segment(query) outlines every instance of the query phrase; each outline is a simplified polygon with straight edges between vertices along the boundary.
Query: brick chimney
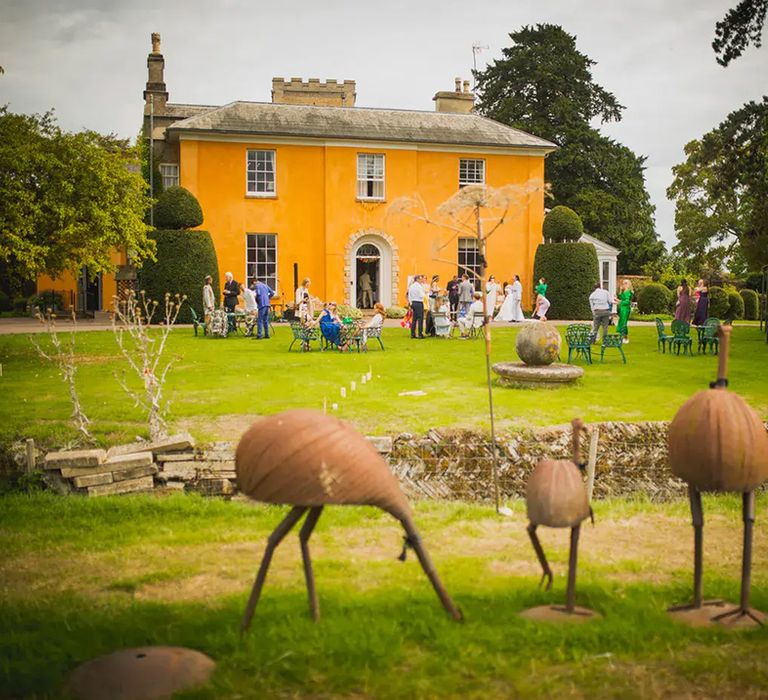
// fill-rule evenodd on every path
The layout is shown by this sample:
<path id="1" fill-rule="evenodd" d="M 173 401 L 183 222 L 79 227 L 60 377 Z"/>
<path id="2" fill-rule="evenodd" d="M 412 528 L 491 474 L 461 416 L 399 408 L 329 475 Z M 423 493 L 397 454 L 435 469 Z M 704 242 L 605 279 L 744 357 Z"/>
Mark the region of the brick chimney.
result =
<path id="1" fill-rule="evenodd" d="M 345 80 L 341 82 L 331 79 L 322 82 L 316 78 L 310 78 L 306 83 L 300 78 L 293 77 L 289 80 L 285 80 L 279 76 L 272 79 L 272 103 L 277 104 L 293 104 L 341 107 L 354 107 L 356 99 L 355 80 Z"/>
<path id="2" fill-rule="evenodd" d="M 160 33 L 151 33 L 152 50 L 148 55 L 147 61 L 148 71 L 148 78 L 143 95 L 145 100 L 144 115 L 150 115 L 150 103 L 153 102 L 154 116 L 161 116 L 165 113 L 168 94 L 164 80 L 164 58 L 160 50 Z"/>
<path id="3" fill-rule="evenodd" d="M 473 111 L 475 96 L 469 89 L 470 84 L 468 80 L 464 80 L 462 85 L 462 79 L 458 77 L 455 80 L 455 87 L 454 91 L 441 91 L 436 93 L 434 97 L 436 111 L 446 113 L 469 113 Z"/>

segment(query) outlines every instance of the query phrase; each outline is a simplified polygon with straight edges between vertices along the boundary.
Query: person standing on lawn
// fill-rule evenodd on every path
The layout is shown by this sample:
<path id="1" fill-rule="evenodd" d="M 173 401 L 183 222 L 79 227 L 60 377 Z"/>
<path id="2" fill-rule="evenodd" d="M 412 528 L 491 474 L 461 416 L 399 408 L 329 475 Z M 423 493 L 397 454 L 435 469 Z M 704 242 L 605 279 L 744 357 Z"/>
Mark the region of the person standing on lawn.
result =
<path id="1" fill-rule="evenodd" d="M 408 289 L 408 302 L 412 311 L 411 332 L 411 338 L 423 339 L 424 307 L 425 292 L 421 275 L 416 275 Z M 417 333 L 417 325 L 418 327 L 418 336 Z"/>
<path id="2" fill-rule="evenodd" d="M 455 320 L 458 312 L 459 300 L 459 292 L 460 278 L 456 274 L 448 283 L 446 289 L 448 296 L 451 320 Z"/>
<path id="3" fill-rule="evenodd" d="M 490 275 L 486 284 L 486 316 L 492 318 L 496 310 L 499 288 L 494 275 Z"/>
<path id="4" fill-rule="evenodd" d="M 246 336 L 252 336 L 254 326 L 258 316 L 258 309 L 254 292 L 250 289 L 240 284 L 240 291 L 243 298 L 246 316 L 245 321 L 246 332 L 245 333 Z"/>
<path id="5" fill-rule="evenodd" d="M 607 290 L 603 289 L 600 283 L 597 283 L 589 297 L 589 301 L 593 316 L 593 325 L 591 335 L 591 343 L 596 342 L 599 329 L 602 327 L 602 337 L 604 338 L 607 333 L 611 317 L 611 296 Z"/>
<path id="6" fill-rule="evenodd" d="M 624 279 L 622 282 L 622 290 L 616 300 L 618 307 L 618 316 L 617 331 L 623 338 L 622 343 L 629 343 L 628 334 L 628 321 L 631 310 L 632 289 L 630 280 Z"/>
<path id="7" fill-rule="evenodd" d="M 550 305 L 550 303 L 546 295 L 548 288 L 545 278 L 541 277 L 535 288 L 535 291 L 537 295 L 535 307 L 535 311 L 533 317 L 543 321 L 547 320 L 546 315 Z"/>
<path id="8" fill-rule="evenodd" d="M 269 286 L 258 279 L 255 283 L 254 293 L 258 309 L 257 332 L 256 339 L 269 338 L 269 323 L 270 301 L 275 293 Z"/>
<path id="9" fill-rule="evenodd" d="M 693 320 L 693 325 L 702 326 L 705 324 L 708 317 L 708 305 L 709 301 L 708 296 L 708 288 L 703 279 L 699 279 L 697 283 L 696 292 L 697 302 Z"/>
<path id="10" fill-rule="evenodd" d="M 474 292 L 474 285 L 470 282 L 467 274 L 463 274 L 461 278 L 461 282 L 459 286 L 459 315 L 467 315 L 470 306 L 473 302 Z"/>
<path id="11" fill-rule="evenodd" d="M 512 289 L 513 307 L 512 311 L 513 315 L 512 322 L 521 322 L 525 320 L 521 305 L 523 289 L 519 275 L 515 274 L 514 277 L 514 281 L 512 284 Z"/>
<path id="12" fill-rule="evenodd" d="M 205 283 L 203 289 L 203 317 L 205 322 L 207 323 L 215 307 L 215 298 L 212 286 L 213 277 L 210 275 L 205 276 Z"/>
<path id="13" fill-rule="evenodd" d="M 225 282 L 223 294 L 224 299 L 223 301 L 225 309 L 227 313 L 233 313 L 237 304 L 240 287 L 239 283 L 235 281 L 232 272 L 225 272 Z"/>
<path id="14" fill-rule="evenodd" d="M 682 279 L 680 285 L 677 290 L 678 301 L 675 316 L 675 320 L 681 320 L 687 323 L 690 323 L 690 289 L 686 279 Z"/>

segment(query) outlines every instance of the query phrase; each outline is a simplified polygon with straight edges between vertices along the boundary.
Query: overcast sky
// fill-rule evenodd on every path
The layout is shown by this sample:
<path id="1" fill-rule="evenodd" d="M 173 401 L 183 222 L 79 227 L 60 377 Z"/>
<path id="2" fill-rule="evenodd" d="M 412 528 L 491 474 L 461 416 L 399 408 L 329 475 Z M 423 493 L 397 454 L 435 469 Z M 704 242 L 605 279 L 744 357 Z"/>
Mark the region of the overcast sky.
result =
<path id="1" fill-rule="evenodd" d="M 473 42 L 490 47 L 479 55 L 478 67 L 499 56 L 512 31 L 525 24 L 556 23 L 577 37 L 577 48 L 595 61 L 594 79 L 627 106 L 621 123 L 604 126 L 604 132 L 647 157 L 647 185 L 656 209 L 657 232 L 668 242 L 674 242 L 673 207 L 664 197 L 673 165 L 681 161 L 685 143 L 704 134 L 744 102 L 761 97 L 768 82 L 768 48 L 750 50 L 726 70 L 716 64 L 710 45 L 715 23 L 736 0 L 639 0 L 635 2 L 600 0 L 417 0 L 370 3 L 341 0 L 205 0 L 134 2 L 127 0 L 0 0 L 0 63 L 6 70 L 0 78 L 0 101 L 19 113 L 55 109 L 61 126 L 71 130 L 87 128 L 134 137 L 140 128 L 151 31 L 160 31 L 166 64 L 166 81 L 171 101 L 221 105 L 234 100 L 269 101 L 272 76 L 356 79 L 359 105 L 433 110 L 432 97 L 437 90 L 452 89 L 454 76 L 471 77 Z"/>

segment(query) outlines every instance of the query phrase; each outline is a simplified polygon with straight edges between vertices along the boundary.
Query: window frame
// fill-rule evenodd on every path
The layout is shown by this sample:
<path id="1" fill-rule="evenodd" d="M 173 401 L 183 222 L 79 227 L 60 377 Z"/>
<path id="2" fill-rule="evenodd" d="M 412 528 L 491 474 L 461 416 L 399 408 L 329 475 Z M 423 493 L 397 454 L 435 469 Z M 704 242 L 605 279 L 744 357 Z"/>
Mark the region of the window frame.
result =
<path id="1" fill-rule="evenodd" d="M 246 197 L 253 198 L 277 198 L 277 156 L 276 149 L 258 148 L 246 148 Z M 256 190 L 252 191 L 249 190 L 251 172 L 253 172 L 254 178 L 254 187 L 258 186 L 258 181 L 257 176 L 259 172 L 258 169 L 251 171 L 249 167 L 251 153 L 257 154 L 260 153 L 272 153 L 272 173 L 273 177 L 272 181 L 273 187 L 272 191 L 265 191 L 261 192 Z M 255 163 L 258 164 L 258 156 L 256 156 Z"/>
<path id="2" fill-rule="evenodd" d="M 246 287 L 250 287 L 252 280 L 262 278 L 259 274 L 259 265 L 274 265 L 274 274 L 265 276 L 263 280 L 269 284 L 268 279 L 273 279 L 274 286 L 270 285 L 273 290 L 277 293 L 277 287 L 279 283 L 279 263 L 278 234 L 271 232 L 246 232 L 245 237 L 245 283 Z M 274 263 L 264 262 L 259 262 L 258 257 L 259 246 L 258 241 L 260 236 L 271 238 L 274 243 L 275 258 Z M 254 249 L 256 258 L 252 263 L 249 259 L 249 251 Z M 249 275 L 249 268 L 252 264 L 255 267 L 253 275 Z M 255 240 L 255 244 L 253 247 L 249 244 L 252 236 Z M 262 250 L 269 250 L 265 246 Z"/>
<path id="3" fill-rule="evenodd" d="M 459 187 L 460 189 L 466 186 L 475 185 L 486 185 L 486 160 L 481 158 L 459 158 Z M 462 164 L 468 163 L 470 162 L 482 164 L 482 181 L 468 181 L 462 180 Z"/>
<path id="4" fill-rule="evenodd" d="M 172 186 L 178 186 L 180 183 L 180 171 L 178 163 L 163 162 L 158 164 L 158 170 L 161 177 L 162 186 L 164 190 Z M 172 179 L 163 172 L 163 168 L 175 168 L 175 182 L 171 185 L 166 185 L 166 179 Z"/>
<path id="5" fill-rule="evenodd" d="M 386 154 L 382 153 L 358 152 L 356 155 L 356 200 L 364 202 L 381 202 L 386 201 Z M 372 158 L 381 158 L 381 179 L 367 179 L 361 180 L 360 176 L 361 172 L 360 169 L 361 157 Z M 375 184 L 381 181 L 381 196 L 373 196 L 361 195 L 361 185 L 371 183 Z"/>
<path id="6" fill-rule="evenodd" d="M 481 269 L 479 243 L 476 237 L 459 237 L 457 241 L 457 266 L 459 278 L 465 274 L 469 275 L 468 270 L 474 271 L 470 278 L 476 290 L 480 290 L 481 276 Z M 470 265 L 468 253 L 473 252 L 474 261 Z M 472 241 L 472 247 L 467 247 L 466 243 Z M 462 260 L 462 253 L 464 257 Z"/>

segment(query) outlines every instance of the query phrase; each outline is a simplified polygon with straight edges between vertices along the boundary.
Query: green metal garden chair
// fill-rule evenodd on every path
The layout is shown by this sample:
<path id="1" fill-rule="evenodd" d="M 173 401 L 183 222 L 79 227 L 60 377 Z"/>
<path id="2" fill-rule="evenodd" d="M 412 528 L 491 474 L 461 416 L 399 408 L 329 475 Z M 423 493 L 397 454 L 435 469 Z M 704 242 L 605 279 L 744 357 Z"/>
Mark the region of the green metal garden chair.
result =
<path id="1" fill-rule="evenodd" d="M 717 331 L 720 325 L 719 319 L 713 318 L 708 318 L 704 325 L 699 336 L 698 347 L 698 351 L 706 354 L 708 346 L 711 350 L 717 356 L 719 349 L 719 340 Z"/>
<path id="2" fill-rule="evenodd" d="M 658 335 L 657 344 L 657 351 L 660 346 L 664 354 L 668 342 L 670 345 L 670 351 L 671 349 L 671 342 L 674 336 L 666 334 L 664 323 L 658 316 L 655 320 Z"/>
<path id="3" fill-rule="evenodd" d="M 302 351 L 310 351 L 310 342 L 318 339 L 319 335 L 319 328 L 315 327 L 306 327 L 298 322 L 292 322 L 290 325 L 292 330 L 293 338 L 289 347 L 289 353 L 294 345 L 298 340 Z"/>
<path id="4" fill-rule="evenodd" d="M 567 363 L 571 362 L 572 353 L 575 351 L 575 360 L 581 355 L 588 364 L 592 364 L 591 351 L 591 327 L 586 324 L 570 324 L 566 330 L 566 341 L 568 345 L 568 356 Z"/>
<path id="5" fill-rule="evenodd" d="M 198 328 L 202 329 L 203 335 L 204 337 L 207 332 L 207 326 L 205 321 L 200 319 L 197 315 L 194 309 L 190 306 L 190 310 L 192 318 L 192 322 L 195 336 L 199 335 L 198 334 Z"/>
<path id="6" fill-rule="evenodd" d="M 621 355 L 624 365 L 627 361 L 623 349 L 623 336 L 616 334 L 606 334 L 603 338 L 601 348 L 601 364 L 603 361 L 604 355 L 606 348 L 617 348 Z"/>
<path id="7" fill-rule="evenodd" d="M 683 348 L 685 354 L 692 354 L 692 340 L 690 336 L 690 324 L 681 320 L 673 320 L 671 326 L 673 336 L 670 342 L 670 347 L 675 349 L 678 356 L 680 353 L 680 349 Z"/>

